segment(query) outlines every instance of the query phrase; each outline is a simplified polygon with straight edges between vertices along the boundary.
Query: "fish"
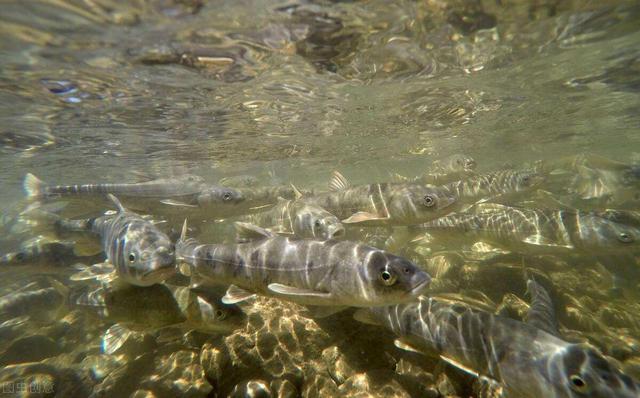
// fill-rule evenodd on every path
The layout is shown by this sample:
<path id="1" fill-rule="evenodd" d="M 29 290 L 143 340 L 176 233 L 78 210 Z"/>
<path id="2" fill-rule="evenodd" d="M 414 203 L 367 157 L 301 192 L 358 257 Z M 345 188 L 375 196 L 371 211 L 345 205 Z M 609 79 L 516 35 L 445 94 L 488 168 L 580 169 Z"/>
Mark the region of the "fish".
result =
<path id="1" fill-rule="evenodd" d="M 435 160 L 432 165 L 433 169 L 438 172 L 442 173 L 446 173 L 471 172 L 475 170 L 477 165 L 475 159 L 469 155 L 458 153 L 459 154 L 454 154 L 441 159 Z"/>
<path id="2" fill-rule="evenodd" d="M 640 384 L 624 373 L 595 347 L 585 343 L 578 344 L 567 342 L 557 334 L 546 331 L 534 324 L 523 322 L 475 309 L 463 304 L 453 304 L 422 296 L 415 302 L 389 306 L 359 309 L 354 316 L 362 322 L 383 326 L 398 336 L 395 343 L 398 348 L 437 357 L 459 369 L 474 376 L 488 381 L 501 388 L 504 397 L 521 398 L 553 397 L 557 398 L 606 397 L 636 398 L 640 396 Z M 538 315 L 548 312 L 539 308 L 546 306 L 545 302 L 540 303 L 534 298 L 531 304 Z M 555 321 L 549 320 L 544 323 L 552 326 Z"/>
<path id="3" fill-rule="evenodd" d="M 637 208 L 640 201 L 640 166 L 636 164 L 629 164 L 609 159 L 595 154 L 584 153 L 552 160 L 539 161 L 535 166 L 538 170 L 545 172 L 552 177 L 549 189 L 563 196 L 563 200 L 578 208 L 596 210 L 604 206 Z"/>
<path id="4" fill-rule="evenodd" d="M 60 218 L 55 221 L 56 228 L 63 231 L 89 232 L 99 236 L 101 240 L 102 251 L 106 254 L 107 261 L 101 264 L 96 264 L 81 271 L 71 276 L 71 280 L 81 280 L 87 278 L 101 278 L 106 281 L 113 281 L 117 279 L 126 283 L 141 286 L 149 286 L 163 281 L 176 273 L 174 246 L 168 236 L 161 231 L 151 222 L 132 212 L 126 210 L 116 197 L 109 194 L 110 199 L 118 209 L 116 213 L 83 220 L 68 220 Z"/>
<path id="5" fill-rule="evenodd" d="M 230 286 L 222 302 L 237 303 L 253 297 L 257 294 L 275 297 L 310 306 L 330 306 L 337 309 L 349 306 L 367 306 L 411 300 L 427 288 L 431 278 L 416 265 L 407 260 L 382 250 L 351 241 L 296 239 L 280 236 L 254 225 L 240 222 L 235 223 L 241 243 L 231 244 L 201 244 L 195 239 L 186 237 L 187 224 L 185 219 L 181 237 L 176 244 L 176 258 L 190 265 L 194 273 L 210 283 Z"/>
<path id="6" fill-rule="evenodd" d="M 474 176 L 442 186 L 449 190 L 457 199 L 458 206 L 470 205 L 480 201 L 485 201 L 499 197 L 507 197 L 529 191 L 536 187 L 541 186 L 545 179 L 541 173 L 533 169 L 528 169 L 524 170 L 500 170 L 495 172 Z"/>
<path id="7" fill-rule="evenodd" d="M 164 339 L 181 336 L 186 332 L 193 330 L 205 333 L 228 333 L 244 324 L 245 316 L 237 306 L 224 304 L 220 300 L 221 294 L 211 290 L 172 285 L 165 283 L 146 287 L 131 286 L 115 288 L 105 285 L 97 285 L 84 286 L 82 290 L 76 292 L 73 301 L 74 307 L 92 312 L 104 320 L 113 323 L 103 334 L 102 349 L 106 354 L 114 354 L 134 334 L 142 332 L 150 333 L 156 332 Z"/>
<path id="8" fill-rule="evenodd" d="M 47 199 L 65 197 L 78 197 L 95 196 L 102 197 L 106 194 L 112 194 L 120 197 L 163 198 L 180 197 L 195 194 L 202 191 L 204 184 L 204 179 L 200 176 L 188 174 L 172 178 L 162 178 L 136 183 L 106 183 L 63 185 L 54 185 L 48 184 L 29 172 L 23 179 L 23 186 L 26 196 L 32 199 Z"/>
<path id="9" fill-rule="evenodd" d="M 576 253 L 586 254 L 619 253 L 640 248 L 640 228 L 613 221 L 596 213 L 573 210 L 556 210 L 513 207 L 496 204 L 479 204 L 467 212 L 454 214 L 409 228 L 412 234 L 427 233 L 437 239 L 466 239 L 478 240 L 513 251 L 537 254 L 557 254 Z"/>
<path id="10" fill-rule="evenodd" d="M 391 174 L 395 182 L 408 182 L 437 185 L 441 185 L 464 179 L 476 174 L 476 163 L 475 159 L 468 155 L 462 154 L 454 154 L 447 157 L 433 161 L 429 170 L 420 176 L 413 178 L 408 178 L 398 174 Z"/>
<path id="11" fill-rule="evenodd" d="M 279 234 L 290 234 L 300 238 L 316 239 L 323 240 L 339 238 L 345 236 L 345 228 L 337 217 L 320 207 L 316 205 L 308 203 L 302 200 L 289 200 L 280 198 L 277 204 L 269 210 L 251 215 L 245 216 L 241 221 L 261 226 L 268 230 L 273 231 Z"/>
<path id="12" fill-rule="evenodd" d="M 406 225 L 414 224 L 440 217 L 452 211 L 456 198 L 447 189 L 426 184 L 404 183 L 379 183 L 355 186 L 351 186 L 344 176 L 335 170 L 329 185 L 331 192 L 303 196 L 302 200 L 321 207 L 340 218 L 343 223 L 369 225 L 373 226 Z"/>

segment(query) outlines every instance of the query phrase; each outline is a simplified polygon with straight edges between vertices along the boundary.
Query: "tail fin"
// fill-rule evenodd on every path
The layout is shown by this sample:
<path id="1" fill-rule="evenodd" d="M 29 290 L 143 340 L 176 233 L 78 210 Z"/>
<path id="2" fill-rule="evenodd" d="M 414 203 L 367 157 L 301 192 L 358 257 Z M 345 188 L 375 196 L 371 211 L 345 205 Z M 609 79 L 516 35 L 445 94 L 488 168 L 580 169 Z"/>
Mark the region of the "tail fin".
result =
<path id="1" fill-rule="evenodd" d="M 43 189 L 46 185 L 44 182 L 34 175 L 30 173 L 27 173 L 24 178 L 23 183 L 23 188 L 25 193 L 28 198 L 37 198 L 43 196 Z"/>

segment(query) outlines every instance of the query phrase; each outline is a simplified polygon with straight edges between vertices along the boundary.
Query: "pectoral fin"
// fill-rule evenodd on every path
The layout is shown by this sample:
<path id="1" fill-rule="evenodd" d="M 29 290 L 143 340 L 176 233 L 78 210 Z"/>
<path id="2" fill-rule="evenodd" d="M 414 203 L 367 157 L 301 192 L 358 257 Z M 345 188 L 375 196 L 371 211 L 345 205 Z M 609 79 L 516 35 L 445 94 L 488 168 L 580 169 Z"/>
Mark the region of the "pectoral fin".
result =
<path id="1" fill-rule="evenodd" d="M 415 348 L 401 339 L 395 339 L 394 341 L 394 345 L 398 348 L 406 351 L 423 354 L 423 352 Z"/>
<path id="2" fill-rule="evenodd" d="M 91 266 L 78 267 L 80 271 L 70 276 L 69 280 L 77 281 L 93 279 L 100 280 L 106 282 L 113 280 L 116 276 L 115 270 L 112 264 L 107 262 L 102 263 L 98 263 Z"/>
<path id="3" fill-rule="evenodd" d="M 289 286 L 283 284 L 273 283 L 268 285 L 268 289 L 273 292 L 279 294 L 289 296 L 298 296 L 317 297 L 327 299 L 332 298 L 331 294 L 305 289 L 298 288 Z"/>
<path id="4" fill-rule="evenodd" d="M 475 377 L 479 377 L 479 373 L 470 368 L 448 357 L 441 355 L 439 356 L 442 360 L 455 367 Z"/>
<path id="5" fill-rule="evenodd" d="M 241 222 L 235 222 L 234 224 L 236 231 L 237 241 L 243 242 L 268 238 L 275 236 L 273 233 L 265 229 L 249 223 Z"/>
<path id="6" fill-rule="evenodd" d="M 185 207 L 193 208 L 197 208 L 199 206 L 195 205 L 169 199 L 163 199 L 165 200 L 160 200 L 160 203 L 172 206 Z"/>
<path id="7" fill-rule="evenodd" d="M 107 354 L 112 354 L 118 350 L 129 338 L 133 333 L 133 332 L 120 324 L 116 323 L 109 328 L 104 334 L 102 340 L 102 351 Z"/>
<path id="8" fill-rule="evenodd" d="M 388 220 L 390 217 L 382 217 L 376 214 L 365 212 L 357 212 L 348 218 L 341 221 L 344 223 L 361 223 L 369 221 Z"/>
<path id="9" fill-rule="evenodd" d="M 253 298 L 257 295 L 255 293 L 245 290 L 234 285 L 230 285 L 227 291 L 220 301 L 225 304 L 236 304 Z"/>

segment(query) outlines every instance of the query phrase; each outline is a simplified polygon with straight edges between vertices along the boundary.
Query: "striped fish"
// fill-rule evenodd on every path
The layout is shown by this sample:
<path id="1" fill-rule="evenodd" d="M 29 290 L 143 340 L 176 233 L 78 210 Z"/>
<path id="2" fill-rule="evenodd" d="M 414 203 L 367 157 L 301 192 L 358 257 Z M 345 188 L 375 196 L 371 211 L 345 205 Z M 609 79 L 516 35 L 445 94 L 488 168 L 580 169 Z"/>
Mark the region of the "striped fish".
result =
<path id="1" fill-rule="evenodd" d="M 432 298 L 420 297 L 418 301 L 413 303 L 359 310 L 355 317 L 363 322 L 382 325 L 397 335 L 396 346 L 403 349 L 434 355 L 466 372 L 499 384 L 505 397 L 520 398 L 547 398 L 614 397 L 625 398 L 640 397 L 640 385 L 617 368 L 595 348 L 589 345 L 570 343 L 555 335 L 530 324 L 476 310 L 464 305 L 442 302 Z M 539 306 L 534 302 L 531 307 Z"/>
<path id="2" fill-rule="evenodd" d="M 244 217 L 241 221 L 257 225 L 280 234 L 292 234 L 300 238 L 304 238 L 324 240 L 338 238 L 345 235 L 345 230 L 341 222 L 337 217 L 320 207 L 301 200 L 288 200 L 280 198 L 277 204 L 269 210 Z"/>
<path id="3" fill-rule="evenodd" d="M 540 186 L 545 179 L 541 173 L 532 169 L 530 170 L 502 170 L 486 174 L 474 176 L 442 186 L 449 190 L 458 200 L 459 205 L 470 205 L 480 201 L 517 194 L 528 191 L 536 187 Z"/>
<path id="4" fill-rule="evenodd" d="M 177 258 L 191 265 L 195 274 L 211 283 L 227 285 L 233 285 L 228 291 L 223 301 L 230 303 L 239 302 L 258 294 L 278 297 L 304 305 L 321 306 L 366 306 L 404 302 L 416 297 L 429 285 L 430 277 L 413 263 L 384 251 L 353 242 L 345 241 L 291 240 L 250 224 L 236 222 L 239 235 L 253 238 L 248 242 L 228 245 L 218 244 L 200 244 L 194 239 L 186 239 L 186 220 L 181 237 L 176 246 Z"/>
<path id="5" fill-rule="evenodd" d="M 351 186 L 345 178 L 338 172 L 334 172 L 329 186 L 332 191 L 303 198 L 307 203 L 319 206 L 340 218 L 343 223 L 363 223 L 367 225 L 410 225 L 440 217 L 452 211 L 456 198 L 443 188 L 430 185 L 410 183 L 380 183 L 356 186 Z"/>
<path id="6" fill-rule="evenodd" d="M 613 221 L 596 213 L 567 210 L 548 210 L 511 207 L 495 204 L 480 204 L 467 213 L 454 214 L 410 228 L 413 233 L 429 233 L 437 238 L 449 236 L 454 239 L 469 238 L 482 241 L 511 250 L 525 252 L 559 254 L 571 252 L 578 253 L 608 253 L 623 252 L 638 248 L 640 243 L 640 228 Z"/>
<path id="7" fill-rule="evenodd" d="M 164 178 L 138 183 L 121 183 L 113 184 L 109 183 L 64 185 L 50 185 L 30 173 L 25 176 L 23 185 L 26 195 L 30 198 L 45 198 L 95 196 L 102 197 L 106 194 L 112 194 L 120 197 L 163 198 L 180 197 L 199 193 L 203 188 L 204 182 L 203 178 L 195 175 L 185 175 L 173 178 Z"/>
<path id="8" fill-rule="evenodd" d="M 115 277 L 127 283 L 140 286 L 149 286 L 163 281 L 173 275 L 176 271 L 173 245 L 167 235 L 162 232 L 151 222 L 132 212 L 126 210 L 114 195 L 108 195 L 118 209 L 116 214 L 103 216 L 85 220 L 56 220 L 56 227 L 63 230 L 92 232 L 100 237 L 103 250 L 107 257 L 107 263 L 100 267 L 97 265 L 71 277 L 76 280 L 91 276 L 93 271 Z"/>

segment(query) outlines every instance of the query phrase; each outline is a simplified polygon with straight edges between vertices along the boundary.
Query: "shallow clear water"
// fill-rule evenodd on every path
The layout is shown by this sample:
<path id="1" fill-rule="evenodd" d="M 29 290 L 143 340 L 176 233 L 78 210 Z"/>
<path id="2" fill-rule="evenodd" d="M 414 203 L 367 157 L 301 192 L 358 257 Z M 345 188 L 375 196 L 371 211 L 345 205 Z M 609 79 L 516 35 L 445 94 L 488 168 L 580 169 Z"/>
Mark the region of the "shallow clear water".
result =
<path id="1" fill-rule="evenodd" d="M 0 21 L 0 195 L 5 219 L 0 251 L 13 251 L 29 232 L 13 235 L 11 216 L 24 206 L 21 180 L 28 171 L 51 183 L 132 182 L 140 172 L 159 177 L 195 173 L 212 182 L 234 175 L 255 175 L 265 184 L 292 184 L 305 188 L 324 189 L 332 170 L 339 170 L 356 183 L 387 181 L 391 173 L 418 175 L 428 171 L 432 161 L 458 152 L 474 157 L 481 172 L 588 152 L 631 164 L 640 161 L 640 7 L 637 2 L 531 1 L 404 1 L 393 4 L 384 1 L 320 2 L 159 0 L 120 2 L 105 0 L 4 1 Z M 186 393 L 179 380 L 188 385 L 211 382 L 213 387 L 189 390 L 193 395 L 223 394 L 253 378 L 263 380 L 276 390 L 273 380 L 289 380 L 298 393 L 331 395 L 333 387 L 318 387 L 332 380 L 317 381 L 305 368 L 327 363 L 318 352 L 298 353 L 307 338 L 321 352 L 347 336 L 354 344 L 338 353 L 354 374 L 394 369 L 400 356 L 386 335 L 383 343 L 352 335 L 334 319 L 311 324 L 294 314 L 290 322 L 305 325 L 310 333 L 285 344 L 287 330 L 274 314 L 249 319 L 255 325 L 231 338 L 233 365 L 201 378 L 179 374 L 181 360 L 198 367 L 217 345 L 204 350 L 201 343 L 156 355 L 155 368 L 140 359 L 154 350 L 144 350 L 116 360 L 130 363 L 129 368 L 113 367 L 147 380 L 135 387 L 116 380 L 112 391 L 100 376 L 78 382 L 78 396 L 102 389 L 127 395 L 138 389 L 154 391 L 153 374 L 165 384 L 155 394 Z M 573 329 L 622 362 L 639 365 L 637 302 L 620 299 L 610 306 L 636 310 L 610 330 L 594 330 L 575 321 L 590 314 L 606 319 L 608 278 L 590 266 L 580 278 L 566 274 L 558 289 L 568 289 L 589 310 L 565 303 Z M 72 321 L 73 334 L 51 351 L 57 354 L 34 359 L 59 358 L 55 366 L 84 374 L 70 354 L 69 344 L 94 347 L 105 327 L 92 325 L 86 337 Z M 253 337 L 270 348 L 243 362 L 240 347 Z M 510 292 L 508 281 L 496 286 L 456 286 L 484 292 L 499 303 L 499 295 Z M 13 275 L 2 280 L 3 295 L 38 278 Z M 387 395 L 421 394 L 390 381 L 385 386 Z M 19 351 L 1 364 L 22 363 L 31 354 Z M 363 388 L 353 381 L 342 385 L 341 394 L 354 394 Z M 273 345 L 290 357 L 273 360 Z M 467 379 L 453 393 L 469 393 Z M 53 326 L 38 323 L 29 330 L 38 335 L 37 330 Z M 379 329 L 351 325 L 356 330 L 370 333 Z M 433 371 L 435 362 L 425 362 L 423 373 Z M 374 349 L 385 343 L 385 354 Z M 408 357 L 415 367 L 420 358 Z"/>

